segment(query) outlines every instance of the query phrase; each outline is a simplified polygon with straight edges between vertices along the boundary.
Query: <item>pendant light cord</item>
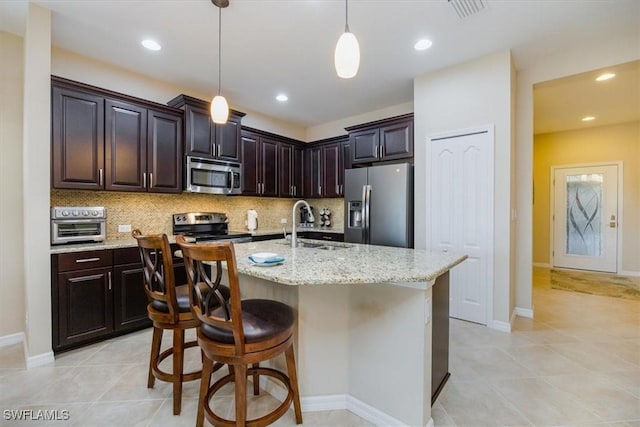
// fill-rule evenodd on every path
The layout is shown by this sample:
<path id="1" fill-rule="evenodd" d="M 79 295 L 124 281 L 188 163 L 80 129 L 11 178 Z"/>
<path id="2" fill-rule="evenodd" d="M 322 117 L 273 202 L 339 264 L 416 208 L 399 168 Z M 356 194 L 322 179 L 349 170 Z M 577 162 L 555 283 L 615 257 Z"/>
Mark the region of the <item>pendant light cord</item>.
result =
<path id="1" fill-rule="evenodd" d="M 218 25 L 219 34 L 218 65 L 218 95 L 220 95 L 221 91 L 221 9 L 222 8 L 218 7 L 219 11 L 219 27 Z"/>
<path id="2" fill-rule="evenodd" d="M 348 0 L 345 0 L 345 18 L 346 16 L 345 23 L 345 32 L 350 32 L 348 22 Z"/>

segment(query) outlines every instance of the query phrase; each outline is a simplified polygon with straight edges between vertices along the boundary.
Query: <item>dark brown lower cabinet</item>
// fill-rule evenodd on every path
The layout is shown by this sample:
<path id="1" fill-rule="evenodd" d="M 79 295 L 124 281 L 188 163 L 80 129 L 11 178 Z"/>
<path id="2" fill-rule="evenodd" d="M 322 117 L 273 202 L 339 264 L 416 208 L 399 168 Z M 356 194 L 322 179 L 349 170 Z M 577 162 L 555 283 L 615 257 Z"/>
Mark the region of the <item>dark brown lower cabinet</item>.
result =
<path id="1" fill-rule="evenodd" d="M 143 285 L 142 271 L 137 247 L 81 252 L 52 255 L 52 300 L 53 346 L 54 352 L 63 351 L 147 327 L 151 325 L 146 308 L 148 301 Z M 174 272 L 176 283 L 181 284 L 186 283 L 186 274 L 181 259 L 174 259 Z"/>

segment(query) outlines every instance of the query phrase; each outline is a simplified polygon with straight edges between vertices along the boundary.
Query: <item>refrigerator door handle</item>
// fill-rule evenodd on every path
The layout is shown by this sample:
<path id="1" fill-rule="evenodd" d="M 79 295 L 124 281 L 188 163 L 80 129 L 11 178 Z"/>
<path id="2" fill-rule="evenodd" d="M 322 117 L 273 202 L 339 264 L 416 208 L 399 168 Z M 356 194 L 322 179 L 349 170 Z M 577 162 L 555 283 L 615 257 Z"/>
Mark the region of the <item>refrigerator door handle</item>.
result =
<path id="1" fill-rule="evenodd" d="M 363 218 L 364 222 L 363 231 L 363 243 L 368 244 L 370 243 L 370 208 L 371 188 L 370 184 L 363 186 Z"/>

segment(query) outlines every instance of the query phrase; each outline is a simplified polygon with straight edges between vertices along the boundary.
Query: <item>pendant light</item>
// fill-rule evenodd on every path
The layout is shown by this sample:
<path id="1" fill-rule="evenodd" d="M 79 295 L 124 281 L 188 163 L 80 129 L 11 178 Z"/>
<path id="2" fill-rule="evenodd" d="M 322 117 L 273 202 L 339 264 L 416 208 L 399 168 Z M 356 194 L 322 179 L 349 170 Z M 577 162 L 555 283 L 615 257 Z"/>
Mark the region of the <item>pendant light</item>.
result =
<path id="1" fill-rule="evenodd" d="M 210 110 L 213 122 L 217 124 L 225 124 L 227 121 L 229 113 L 229 109 L 227 101 L 221 94 L 221 26 L 221 9 L 226 8 L 229 4 L 229 0 L 212 0 L 213 4 L 218 7 L 219 14 L 218 27 L 219 32 L 218 43 L 218 93 L 212 100 Z"/>
<path id="2" fill-rule="evenodd" d="M 342 78 L 352 78 L 357 74 L 360 61 L 360 51 L 358 42 L 354 34 L 350 32 L 348 22 L 348 0 L 345 0 L 345 11 L 346 18 L 345 31 L 340 37 L 337 43 L 334 55 L 334 62 L 337 74 Z"/>

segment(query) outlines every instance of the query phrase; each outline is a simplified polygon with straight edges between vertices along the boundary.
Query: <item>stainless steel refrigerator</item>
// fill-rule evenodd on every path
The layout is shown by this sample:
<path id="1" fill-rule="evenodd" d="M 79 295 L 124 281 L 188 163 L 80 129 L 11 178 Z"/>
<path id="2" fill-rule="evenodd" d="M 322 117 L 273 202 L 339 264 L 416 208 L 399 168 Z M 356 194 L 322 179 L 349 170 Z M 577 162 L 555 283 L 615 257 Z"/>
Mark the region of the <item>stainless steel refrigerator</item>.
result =
<path id="1" fill-rule="evenodd" d="M 413 248 L 413 166 L 408 163 L 401 163 L 350 169 L 345 170 L 345 185 L 344 189 L 345 205 L 345 223 L 344 240 L 347 242 Z"/>

